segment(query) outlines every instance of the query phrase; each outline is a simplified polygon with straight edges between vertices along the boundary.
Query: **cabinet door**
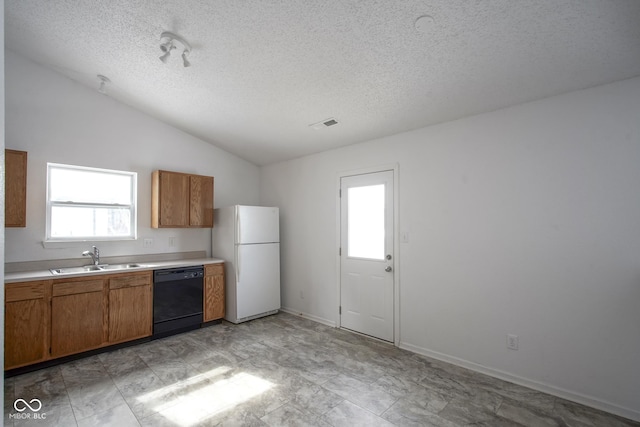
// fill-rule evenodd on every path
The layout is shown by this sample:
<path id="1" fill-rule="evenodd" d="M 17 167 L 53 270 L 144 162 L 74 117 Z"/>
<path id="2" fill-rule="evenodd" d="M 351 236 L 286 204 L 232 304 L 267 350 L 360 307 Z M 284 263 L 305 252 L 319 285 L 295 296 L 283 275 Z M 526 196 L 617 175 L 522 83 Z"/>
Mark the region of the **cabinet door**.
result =
<path id="1" fill-rule="evenodd" d="M 206 322 L 223 318 L 225 314 L 225 295 L 224 288 L 225 284 L 224 269 L 224 265 L 222 264 L 205 265 L 204 301 L 204 321 Z"/>
<path id="2" fill-rule="evenodd" d="M 153 315 L 152 304 L 152 272 L 147 272 L 115 276 L 109 278 L 109 343 L 117 343 L 149 336 L 152 334 Z"/>
<path id="3" fill-rule="evenodd" d="M 5 227 L 26 227 L 26 193 L 27 171 L 27 153 L 23 151 L 9 150 L 5 150 Z"/>
<path id="4" fill-rule="evenodd" d="M 49 322 L 50 318 L 49 305 L 51 287 L 49 282 L 27 282 L 25 283 L 14 283 L 5 285 L 5 369 L 10 369 L 42 361 L 48 359 L 49 341 Z"/>
<path id="5" fill-rule="evenodd" d="M 161 227 L 187 227 L 189 224 L 189 185 L 190 187 L 189 175 L 178 173 L 163 171 L 157 171 L 157 191 L 157 199 L 158 207 L 152 206 L 152 211 L 157 214 L 157 225 L 154 225 L 154 219 L 152 215 L 152 226 Z"/>
<path id="6" fill-rule="evenodd" d="M 190 175 L 190 221 L 189 225 L 195 227 L 213 227 L 213 204 L 214 178 L 206 176 Z"/>
<path id="7" fill-rule="evenodd" d="M 103 278 L 92 280 L 81 280 L 66 282 L 54 282 L 52 288 L 51 319 L 51 357 L 59 357 L 92 349 L 102 346 L 106 341 L 107 330 L 106 291 Z"/>

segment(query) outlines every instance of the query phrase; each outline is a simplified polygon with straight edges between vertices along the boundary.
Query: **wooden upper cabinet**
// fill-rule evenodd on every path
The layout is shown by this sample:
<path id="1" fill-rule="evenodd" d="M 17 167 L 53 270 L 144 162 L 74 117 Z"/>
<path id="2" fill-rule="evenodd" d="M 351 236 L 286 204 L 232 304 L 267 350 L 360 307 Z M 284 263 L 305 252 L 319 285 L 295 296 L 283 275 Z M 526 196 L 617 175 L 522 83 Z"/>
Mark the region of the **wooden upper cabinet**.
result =
<path id="1" fill-rule="evenodd" d="M 7 149 L 5 151 L 5 227 L 26 227 L 26 195 L 27 173 L 27 152 Z"/>
<path id="2" fill-rule="evenodd" d="M 213 227 L 213 210 L 214 178 L 212 177 L 159 170 L 152 173 L 152 210 L 151 227 L 156 228 L 170 228 L 193 227 L 209 228 Z"/>
<path id="3" fill-rule="evenodd" d="M 188 225 L 189 215 L 189 188 L 190 184 L 189 175 L 164 171 L 154 171 L 152 177 L 152 227 L 156 228 L 161 227 L 184 227 Z"/>
<path id="4" fill-rule="evenodd" d="M 190 226 L 208 228 L 213 227 L 213 177 L 194 175 L 190 175 L 190 209 L 189 220 Z"/>

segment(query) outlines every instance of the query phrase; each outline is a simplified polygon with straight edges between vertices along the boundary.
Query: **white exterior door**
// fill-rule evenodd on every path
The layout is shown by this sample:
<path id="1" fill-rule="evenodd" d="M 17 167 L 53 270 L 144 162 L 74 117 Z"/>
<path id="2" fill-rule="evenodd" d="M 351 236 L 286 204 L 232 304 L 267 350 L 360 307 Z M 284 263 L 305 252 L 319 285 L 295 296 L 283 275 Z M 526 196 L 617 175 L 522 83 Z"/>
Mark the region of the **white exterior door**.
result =
<path id="1" fill-rule="evenodd" d="M 384 171 L 340 178 L 341 191 L 340 258 L 340 323 L 342 327 L 388 341 L 394 342 L 394 293 L 393 215 L 394 198 L 393 171 Z"/>

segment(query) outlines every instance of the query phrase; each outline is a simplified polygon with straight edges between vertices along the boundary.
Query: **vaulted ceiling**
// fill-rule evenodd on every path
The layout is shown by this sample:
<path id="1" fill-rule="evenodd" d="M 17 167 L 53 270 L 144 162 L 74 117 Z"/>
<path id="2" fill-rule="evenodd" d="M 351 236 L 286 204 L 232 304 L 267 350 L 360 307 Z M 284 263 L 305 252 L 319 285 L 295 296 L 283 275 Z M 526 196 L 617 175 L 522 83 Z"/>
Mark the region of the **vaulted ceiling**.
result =
<path id="1" fill-rule="evenodd" d="M 162 1 L 140 0 L 81 1 L 73 0 L 5 0 L 5 47 L 97 90 L 99 73 L 111 79 L 106 94 L 258 165 L 267 164 L 368 140 L 587 87 L 640 75 L 640 0 L 386 0 L 172 0 Z M 161 32 L 171 31 L 185 38 L 192 48 L 188 58 L 192 65 L 185 69 L 177 48 L 165 63 L 159 61 Z M 339 122 L 333 126 L 309 126 L 330 118 Z"/>

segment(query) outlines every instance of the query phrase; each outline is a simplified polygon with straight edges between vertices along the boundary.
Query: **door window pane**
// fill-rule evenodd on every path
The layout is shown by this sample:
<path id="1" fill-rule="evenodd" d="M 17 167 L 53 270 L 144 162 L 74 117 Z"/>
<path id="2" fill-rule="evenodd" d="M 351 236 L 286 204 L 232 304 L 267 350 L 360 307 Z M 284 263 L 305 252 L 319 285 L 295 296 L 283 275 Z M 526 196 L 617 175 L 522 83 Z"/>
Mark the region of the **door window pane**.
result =
<path id="1" fill-rule="evenodd" d="M 347 253 L 349 257 L 383 260 L 385 245 L 385 184 L 368 186 L 352 187 L 348 189 L 347 211 L 348 249 Z"/>

